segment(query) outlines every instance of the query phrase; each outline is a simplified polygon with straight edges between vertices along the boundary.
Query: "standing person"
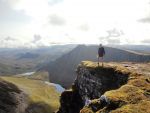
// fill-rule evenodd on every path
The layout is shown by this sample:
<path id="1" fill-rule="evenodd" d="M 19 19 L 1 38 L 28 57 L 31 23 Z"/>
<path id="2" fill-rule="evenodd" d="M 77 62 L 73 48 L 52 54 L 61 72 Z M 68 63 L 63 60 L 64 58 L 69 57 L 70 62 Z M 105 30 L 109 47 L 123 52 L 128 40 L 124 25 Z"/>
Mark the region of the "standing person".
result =
<path id="1" fill-rule="evenodd" d="M 103 57 L 105 54 L 105 50 L 103 46 L 102 45 L 102 44 L 99 45 L 98 54 L 98 67 L 99 65 L 99 61 L 100 57 L 102 60 L 102 67 L 103 65 Z"/>

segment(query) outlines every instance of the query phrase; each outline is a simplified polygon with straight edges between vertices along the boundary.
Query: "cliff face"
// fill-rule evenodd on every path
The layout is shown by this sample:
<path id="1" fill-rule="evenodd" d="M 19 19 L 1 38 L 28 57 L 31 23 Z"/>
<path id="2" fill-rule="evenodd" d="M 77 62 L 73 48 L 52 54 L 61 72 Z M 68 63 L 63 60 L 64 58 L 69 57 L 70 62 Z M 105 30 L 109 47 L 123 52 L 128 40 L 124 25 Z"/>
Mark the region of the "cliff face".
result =
<path id="1" fill-rule="evenodd" d="M 84 97 L 89 97 L 91 99 L 99 98 L 105 92 L 110 90 L 119 88 L 119 87 L 127 82 L 128 78 L 128 75 L 129 74 L 116 71 L 113 67 L 104 67 L 106 68 L 100 67 L 88 67 L 88 64 L 86 67 L 86 62 L 85 62 L 83 67 L 83 64 L 79 65 L 77 71 L 77 77 L 74 83 L 77 88 L 79 91 L 79 93 L 83 99 L 84 101 Z"/>
<path id="2" fill-rule="evenodd" d="M 143 109 L 145 111 L 142 113 L 149 113 L 150 111 L 149 109 L 150 105 L 150 78 L 145 77 L 144 75 L 140 75 L 136 73 L 132 72 L 127 69 L 123 67 L 117 66 L 111 66 L 107 64 L 106 63 L 104 67 L 97 67 L 97 64 L 92 62 L 82 62 L 78 67 L 76 73 L 77 71 L 77 76 L 75 81 L 74 82 L 71 90 L 63 92 L 61 96 L 60 103 L 61 105 L 59 110 L 58 113 L 96 113 L 94 112 L 101 113 L 105 113 L 110 112 L 117 113 L 124 112 L 128 113 L 132 113 L 132 111 L 136 112 L 140 111 L 140 113 L 141 113 Z M 85 106 L 84 105 L 87 98 L 91 100 L 89 104 Z M 104 98 L 99 98 L 102 97 Z M 138 106 L 140 107 L 135 107 Z"/>

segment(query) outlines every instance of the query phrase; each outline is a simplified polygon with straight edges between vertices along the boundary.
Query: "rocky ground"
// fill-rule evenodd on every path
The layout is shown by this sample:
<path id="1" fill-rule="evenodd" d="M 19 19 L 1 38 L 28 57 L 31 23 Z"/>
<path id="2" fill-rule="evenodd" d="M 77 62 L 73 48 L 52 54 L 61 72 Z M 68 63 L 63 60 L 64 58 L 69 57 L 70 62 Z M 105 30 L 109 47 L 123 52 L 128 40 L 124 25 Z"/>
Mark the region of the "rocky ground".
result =
<path id="1" fill-rule="evenodd" d="M 127 62 L 123 62 L 117 63 L 113 62 L 108 64 L 113 66 L 114 65 L 115 66 L 116 65 L 125 67 L 131 71 L 135 71 L 134 72 L 148 76 L 150 76 L 150 63 L 137 63 Z"/>
<path id="2" fill-rule="evenodd" d="M 27 97 L 18 87 L 11 83 L 5 81 L 1 79 L 0 80 L 0 113 L 25 113 L 25 111 L 27 108 Z"/>

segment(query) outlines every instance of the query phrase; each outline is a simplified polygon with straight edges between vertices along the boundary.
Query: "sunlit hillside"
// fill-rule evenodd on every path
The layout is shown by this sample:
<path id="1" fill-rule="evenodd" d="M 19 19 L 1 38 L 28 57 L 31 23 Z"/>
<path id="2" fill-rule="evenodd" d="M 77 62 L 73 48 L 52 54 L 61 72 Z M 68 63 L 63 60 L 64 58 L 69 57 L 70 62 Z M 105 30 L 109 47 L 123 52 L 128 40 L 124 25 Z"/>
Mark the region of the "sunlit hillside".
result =
<path id="1" fill-rule="evenodd" d="M 51 113 L 57 109 L 58 109 L 59 103 L 59 95 L 60 95 L 55 89 L 53 86 L 50 86 L 44 83 L 44 81 L 36 80 L 32 80 L 27 78 L 17 77 L 0 77 L 3 79 L 12 83 L 16 85 L 22 90 L 29 96 L 29 105 L 31 106 L 30 110 L 31 108 L 31 113 Z"/>

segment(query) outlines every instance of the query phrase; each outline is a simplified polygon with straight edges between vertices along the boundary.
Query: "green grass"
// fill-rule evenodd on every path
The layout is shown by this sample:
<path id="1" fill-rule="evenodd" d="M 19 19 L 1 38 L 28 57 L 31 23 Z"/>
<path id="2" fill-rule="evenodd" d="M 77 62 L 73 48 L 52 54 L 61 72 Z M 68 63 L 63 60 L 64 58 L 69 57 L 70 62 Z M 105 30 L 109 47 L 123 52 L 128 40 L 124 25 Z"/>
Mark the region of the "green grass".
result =
<path id="1" fill-rule="evenodd" d="M 46 81 L 49 81 L 49 76 L 48 72 L 44 71 L 40 71 L 42 72 L 37 72 L 34 74 L 30 76 L 29 77 L 29 78 L 34 79 Z"/>
<path id="2" fill-rule="evenodd" d="M 26 93 L 29 97 L 29 103 L 32 107 L 33 106 L 37 105 L 37 107 L 40 106 L 42 106 L 42 109 L 37 108 L 40 109 L 37 111 L 42 111 L 42 113 L 51 113 L 57 109 L 58 109 L 59 105 L 59 98 L 60 94 L 57 92 L 56 91 L 54 87 L 46 85 L 43 81 L 37 80 L 32 80 L 27 78 L 15 77 L 0 77 L 3 79 L 16 85 L 17 86 Z"/>

